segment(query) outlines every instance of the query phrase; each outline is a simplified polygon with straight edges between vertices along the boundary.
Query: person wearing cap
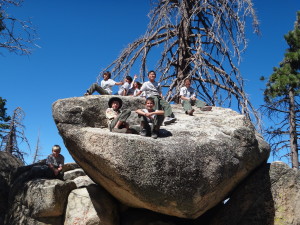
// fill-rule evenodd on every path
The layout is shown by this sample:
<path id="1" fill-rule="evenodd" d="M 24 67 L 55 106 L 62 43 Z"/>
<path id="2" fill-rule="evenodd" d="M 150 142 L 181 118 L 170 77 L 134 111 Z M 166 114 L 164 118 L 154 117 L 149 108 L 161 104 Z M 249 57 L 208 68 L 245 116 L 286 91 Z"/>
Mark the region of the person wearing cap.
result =
<path id="1" fill-rule="evenodd" d="M 120 98 L 116 97 L 111 97 L 108 103 L 109 108 L 107 108 L 106 113 L 106 117 L 108 120 L 108 128 L 109 128 L 111 132 L 122 133 L 131 133 L 129 128 L 129 124 L 126 121 L 129 116 L 130 116 L 131 112 L 130 110 L 122 110 L 121 112 L 120 108 L 122 107 L 122 101 Z"/>

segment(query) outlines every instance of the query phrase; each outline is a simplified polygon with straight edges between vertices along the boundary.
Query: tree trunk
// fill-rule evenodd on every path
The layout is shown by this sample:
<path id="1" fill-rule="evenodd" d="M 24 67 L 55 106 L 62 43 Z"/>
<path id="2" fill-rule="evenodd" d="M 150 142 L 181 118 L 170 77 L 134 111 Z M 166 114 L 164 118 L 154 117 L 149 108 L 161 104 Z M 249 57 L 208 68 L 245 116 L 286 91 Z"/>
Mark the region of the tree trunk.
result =
<path id="1" fill-rule="evenodd" d="M 296 168 L 299 169 L 299 164 L 297 142 L 296 122 L 295 107 L 295 98 L 294 100 L 295 94 L 293 88 L 290 88 L 289 93 L 290 106 L 289 108 L 290 114 L 289 119 L 290 129 L 289 127 L 290 143 L 291 154 L 292 164 L 292 168 Z"/>

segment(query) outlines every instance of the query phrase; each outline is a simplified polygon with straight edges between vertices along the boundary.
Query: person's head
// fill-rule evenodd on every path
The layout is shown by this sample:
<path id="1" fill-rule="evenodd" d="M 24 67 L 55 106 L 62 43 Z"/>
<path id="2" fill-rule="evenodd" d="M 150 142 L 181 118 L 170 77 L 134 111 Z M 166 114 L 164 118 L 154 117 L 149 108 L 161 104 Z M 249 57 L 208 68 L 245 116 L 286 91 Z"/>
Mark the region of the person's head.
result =
<path id="1" fill-rule="evenodd" d="M 145 106 L 146 104 L 146 109 L 148 110 L 152 110 L 155 104 L 154 99 L 155 98 L 149 97 L 146 99 Z"/>
<path id="2" fill-rule="evenodd" d="M 114 108 L 112 109 L 116 111 L 119 110 L 122 106 L 122 100 L 120 98 L 116 97 L 112 97 L 109 101 L 108 104 L 109 108 Z"/>
<path id="3" fill-rule="evenodd" d="M 134 88 L 136 89 L 140 89 L 142 85 L 140 82 L 136 81 L 135 81 L 133 85 Z"/>
<path id="4" fill-rule="evenodd" d="M 132 81 L 133 80 L 131 76 L 126 76 L 125 78 L 125 82 L 128 82 L 130 84 Z"/>
<path id="5" fill-rule="evenodd" d="M 184 84 L 186 87 L 190 87 L 191 85 L 191 80 L 192 79 L 189 78 L 185 79 Z"/>
<path id="6" fill-rule="evenodd" d="M 58 155 L 59 155 L 61 151 L 61 147 L 58 145 L 54 145 L 52 148 L 52 153 L 54 157 L 58 157 Z"/>
<path id="7" fill-rule="evenodd" d="M 148 78 L 150 82 L 154 82 L 156 77 L 156 75 L 155 71 L 151 70 L 153 71 L 149 71 L 148 74 Z"/>
<path id="8" fill-rule="evenodd" d="M 111 77 L 111 73 L 108 71 L 107 71 L 103 73 L 103 79 L 106 80 L 110 79 Z"/>

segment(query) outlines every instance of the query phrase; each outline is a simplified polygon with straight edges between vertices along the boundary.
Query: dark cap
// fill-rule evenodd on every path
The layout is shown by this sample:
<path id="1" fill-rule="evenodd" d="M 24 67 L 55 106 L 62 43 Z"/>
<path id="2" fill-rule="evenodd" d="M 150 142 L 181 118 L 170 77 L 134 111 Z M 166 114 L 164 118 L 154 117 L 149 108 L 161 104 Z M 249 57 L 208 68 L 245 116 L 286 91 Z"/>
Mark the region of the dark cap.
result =
<path id="1" fill-rule="evenodd" d="M 122 100 L 120 98 L 116 97 L 112 97 L 111 99 L 110 97 L 108 104 L 109 108 L 113 107 L 112 106 L 113 101 L 118 101 L 120 106 L 119 108 L 123 107 L 122 106 Z"/>

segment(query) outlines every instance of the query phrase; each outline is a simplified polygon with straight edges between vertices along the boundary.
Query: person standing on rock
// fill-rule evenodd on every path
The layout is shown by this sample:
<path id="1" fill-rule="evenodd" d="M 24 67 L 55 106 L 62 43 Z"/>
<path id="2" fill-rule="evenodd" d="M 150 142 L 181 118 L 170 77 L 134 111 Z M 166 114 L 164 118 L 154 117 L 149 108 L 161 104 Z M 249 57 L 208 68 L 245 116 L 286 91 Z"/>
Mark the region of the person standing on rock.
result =
<path id="1" fill-rule="evenodd" d="M 163 110 L 164 112 L 165 119 L 164 124 L 166 125 L 172 123 L 176 121 L 176 117 L 175 119 L 173 114 L 171 106 L 167 101 L 163 99 L 161 89 L 161 85 L 155 81 L 156 75 L 155 71 L 149 71 L 148 73 L 148 77 L 149 81 L 143 83 L 143 84 L 140 90 L 137 94 L 137 96 L 141 95 L 144 91 L 147 97 L 151 97 L 154 99 L 155 103 L 154 109 L 157 110 Z"/>
<path id="2" fill-rule="evenodd" d="M 141 130 L 140 135 L 143 136 L 150 136 L 155 139 L 159 136 L 159 130 L 162 123 L 164 119 L 164 111 L 162 110 L 154 110 L 154 107 L 155 103 L 153 97 L 146 98 L 145 109 L 140 109 L 136 110 L 136 112 L 139 116 L 141 118 L 141 122 L 140 127 L 141 125 Z M 151 133 L 151 128 L 150 124 L 153 124 L 153 129 Z"/>
<path id="3" fill-rule="evenodd" d="M 111 73 L 108 71 L 107 71 L 103 73 L 103 79 L 100 84 L 100 86 L 96 83 L 92 84 L 89 89 L 88 89 L 84 95 L 85 96 L 92 95 L 96 90 L 99 94 L 104 95 L 112 95 L 112 87 L 115 85 L 123 85 L 123 82 L 115 82 L 114 80 L 110 79 L 111 77 Z"/>
<path id="4" fill-rule="evenodd" d="M 199 108 L 203 111 L 209 111 L 213 108 L 211 106 L 207 106 L 207 104 L 203 101 L 200 100 L 196 98 L 196 94 L 195 90 L 191 87 L 191 78 L 190 80 L 189 78 L 185 80 L 184 85 L 180 90 L 180 96 L 182 105 L 186 114 L 193 116 L 194 110 L 192 107 L 194 105 Z"/>
<path id="5" fill-rule="evenodd" d="M 52 148 L 52 154 L 49 155 L 46 160 L 46 164 L 48 167 L 50 171 L 47 175 L 49 178 L 53 178 L 60 177 L 58 176 L 62 173 L 62 169 L 64 164 L 64 156 L 60 154 L 61 150 L 61 147 L 58 145 L 54 145 Z"/>
<path id="6" fill-rule="evenodd" d="M 109 128 L 111 132 L 122 133 L 131 133 L 131 130 L 129 129 L 129 125 L 130 124 L 126 123 L 127 118 L 130 116 L 131 112 L 130 110 L 125 110 L 121 111 L 120 109 L 122 106 L 122 101 L 120 98 L 116 97 L 111 97 L 108 103 L 109 108 L 107 108 L 106 113 L 106 117 L 108 120 L 108 128 Z"/>

